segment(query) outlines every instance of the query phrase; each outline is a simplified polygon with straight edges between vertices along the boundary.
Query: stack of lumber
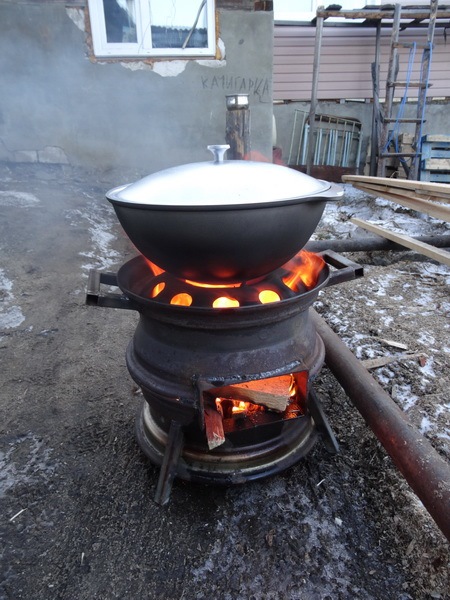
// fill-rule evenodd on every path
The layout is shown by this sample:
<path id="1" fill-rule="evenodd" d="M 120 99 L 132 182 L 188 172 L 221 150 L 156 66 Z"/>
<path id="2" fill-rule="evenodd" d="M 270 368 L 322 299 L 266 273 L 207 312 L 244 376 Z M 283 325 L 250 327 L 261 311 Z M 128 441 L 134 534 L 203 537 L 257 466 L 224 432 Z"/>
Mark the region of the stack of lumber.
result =
<path id="1" fill-rule="evenodd" d="M 366 176 L 349 175 L 343 176 L 342 180 L 365 192 L 378 197 L 382 197 L 416 211 L 428 214 L 434 218 L 450 222 L 450 184 L 395 179 Z M 450 252 L 422 243 L 408 236 L 388 231 L 381 227 L 354 217 L 352 222 L 360 227 L 414 250 L 450 266 Z"/>

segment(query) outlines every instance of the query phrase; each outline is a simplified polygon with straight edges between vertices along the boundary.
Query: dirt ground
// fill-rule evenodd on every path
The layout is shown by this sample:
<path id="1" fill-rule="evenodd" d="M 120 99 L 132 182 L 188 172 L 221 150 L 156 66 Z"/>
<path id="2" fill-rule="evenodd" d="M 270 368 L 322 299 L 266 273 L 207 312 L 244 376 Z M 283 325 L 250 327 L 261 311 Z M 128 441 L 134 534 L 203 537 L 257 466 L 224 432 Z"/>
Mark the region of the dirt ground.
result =
<path id="1" fill-rule="evenodd" d="M 134 179 L 132 174 L 81 172 L 70 168 L 2 164 L 0 170 L 0 421 L 1 425 L 0 482 L 1 545 L 0 598 L 15 600 L 205 599 L 240 600 L 449 599 L 449 545 L 326 367 L 316 385 L 341 447 L 340 455 L 329 455 L 320 442 L 302 463 L 271 479 L 226 489 L 175 482 L 169 505 L 163 508 L 152 502 L 159 470 L 147 461 L 134 438 L 134 419 L 142 400 L 128 374 L 124 354 L 137 322 L 136 313 L 84 306 L 88 268 L 114 270 L 134 254 L 103 194 L 111 187 Z M 351 256 L 365 266 L 365 278 L 324 290 L 315 307 L 361 360 L 413 353 L 372 372 L 444 458 L 450 459 L 449 269 L 412 253 L 376 253 Z M 321 238 L 359 235 L 348 221 L 352 214 L 390 223 L 392 227 L 418 228 L 422 234 L 449 230 L 443 225 L 348 190 L 343 201 L 329 208 L 316 234 Z"/>

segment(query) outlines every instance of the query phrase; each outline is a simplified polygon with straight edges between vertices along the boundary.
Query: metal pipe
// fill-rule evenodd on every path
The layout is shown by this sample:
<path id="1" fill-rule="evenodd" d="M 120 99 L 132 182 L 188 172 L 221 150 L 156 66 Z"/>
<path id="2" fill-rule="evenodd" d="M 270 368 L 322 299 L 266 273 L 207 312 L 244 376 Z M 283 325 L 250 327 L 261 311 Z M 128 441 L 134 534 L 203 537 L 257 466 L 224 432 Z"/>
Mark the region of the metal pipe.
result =
<path id="1" fill-rule="evenodd" d="M 409 251 L 405 247 L 392 241 L 379 237 L 366 237 L 364 238 L 338 239 L 320 240 L 311 240 L 306 244 L 305 249 L 311 252 L 321 252 L 327 250 L 332 250 L 336 252 L 359 252 L 382 251 Z M 418 241 L 431 245 L 437 248 L 450 248 L 450 233 L 438 236 L 420 236 L 412 238 Z"/>
<path id="2" fill-rule="evenodd" d="M 390 456 L 397 467 L 446 537 L 450 541 L 450 466 L 408 420 L 405 414 L 393 401 L 341 340 L 315 311 L 310 309 L 311 317 L 318 333 L 324 342 L 326 354 L 325 360 L 327 365 Z"/>

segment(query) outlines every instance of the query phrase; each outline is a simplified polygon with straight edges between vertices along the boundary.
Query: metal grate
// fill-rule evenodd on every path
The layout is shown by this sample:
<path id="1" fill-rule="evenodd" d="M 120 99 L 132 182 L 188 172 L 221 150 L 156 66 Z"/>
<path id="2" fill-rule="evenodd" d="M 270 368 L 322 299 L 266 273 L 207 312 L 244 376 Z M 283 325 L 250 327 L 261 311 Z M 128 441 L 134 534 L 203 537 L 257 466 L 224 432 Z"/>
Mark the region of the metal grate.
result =
<path id="1" fill-rule="evenodd" d="M 362 126 L 360 121 L 356 120 L 327 115 L 316 115 L 313 135 L 315 139 L 313 165 L 319 165 L 345 167 L 349 168 L 353 167 L 357 168 L 360 162 L 362 138 Z M 294 111 L 294 122 L 292 131 L 288 162 L 289 165 L 306 165 L 310 130 L 309 119 L 309 113 L 299 110 Z"/>

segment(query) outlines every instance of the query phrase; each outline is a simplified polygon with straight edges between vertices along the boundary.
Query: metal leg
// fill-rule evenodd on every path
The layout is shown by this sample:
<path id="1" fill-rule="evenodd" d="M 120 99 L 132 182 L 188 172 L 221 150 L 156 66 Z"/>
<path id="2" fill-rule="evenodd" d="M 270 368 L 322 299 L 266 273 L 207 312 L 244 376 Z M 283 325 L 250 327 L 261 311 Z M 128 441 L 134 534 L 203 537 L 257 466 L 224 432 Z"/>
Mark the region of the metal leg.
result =
<path id="1" fill-rule="evenodd" d="M 177 421 L 172 421 L 170 427 L 167 443 L 161 468 L 154 500 L 158 505 L 164 505 L 168 503 L 173 482 L 176 472 L 178 462 L 184 443 L 184 436 L 181 423 Z"/>
<path id="2" fill-rule="evenodd" d="M 308 409 L 318 429 L 324 436 L 324 443 L 326 448 L 329 452 L 334 454 L 339 453 L 340 450 L 338 442 L 324 412 L 319 399 L 313 389 L 310 390 L 307 403 Z"/>

